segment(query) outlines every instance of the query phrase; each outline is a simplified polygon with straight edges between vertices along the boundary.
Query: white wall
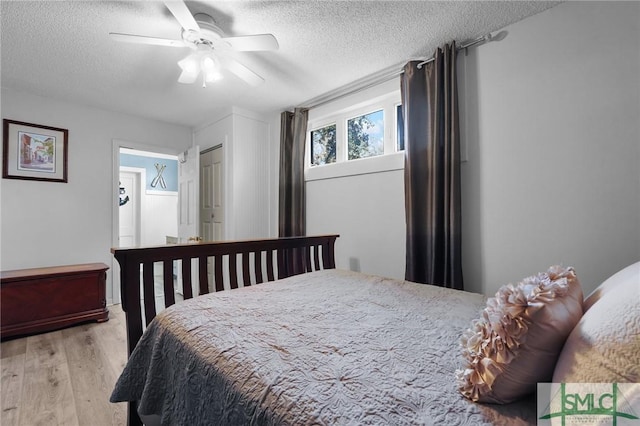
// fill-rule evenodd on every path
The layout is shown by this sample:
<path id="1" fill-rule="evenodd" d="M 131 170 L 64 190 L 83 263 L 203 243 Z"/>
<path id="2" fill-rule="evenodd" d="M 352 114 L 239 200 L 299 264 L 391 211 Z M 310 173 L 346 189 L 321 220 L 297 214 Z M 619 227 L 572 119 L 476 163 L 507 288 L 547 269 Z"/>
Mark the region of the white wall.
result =
<path id="1" fill-rule="evenodd" d="M 274 238 L 279 236 L 279 178 L 280 150 L 281 112 L 274 112 L 269 118 L 270 137 L 271 145 L 269 161 L 272 166 L 269 178 L 269 184 L 272 202 L 270 208 L 269 236 Z"/>
<path id="2" fill-rule="evenodd" d="M 587 294 L 608 276 L 624 266 L 640 259 L 640 32 L 640 2 L 567 2 L 506 28 L 509 34 L 503 41 L 487 44 L 458 55 L 462 133 L 465 140 L 467 161 L 462 164 L 463 218 L 463 270 L 466 289 L 491 295 L 503 284 L 513 282 L 558 263 L 575 266 Z M 342 234 L 336 247 L 338 267 L 356 269 L 351 259 L 359 259 L 361 271 L 395 277 L 404 277 L 404 203 L 402 171 L 307 182 L 308 234 L 335 232 Z"/>
<path id="3" fill-rule="evenodd" d="M 141 244 L 150 246 L 166 244 L 166 236 L 178 236 L 178 193 L 154 194 L 143 193 L 141 196 L 145 198 L 144 205 L 144 210 L 141 214 L 145 225 L 142 227 Z"/>
<path id="4" fill-rule="evenodd" d="M 405 234 L 403 176 L 402 169 L 383 172 L 319 180 L 308 181 L 306 186 L 307 206 L 307 235 L 336 234 L 340 235 L 336 242 L 336 266 L 341 269 L 346 269 L 401 279 L 404 279 L 405 257 Z"/>
<path id="5" fill-rule="evenodd" d="M 492 295 L 500 286 L 559 263 L 575 267 L 587 294 L 609 275 L 640 258 L 640 2 L 568 2 L 506 28 L 509 34 L 504 40 L 470 50 L 464 61 L 464 113 L 469 162 L 463 164 L 463 259 L 466 288 Z"/>
<path id="6" fill-rule="evenodd" d="M 112 203 L 117 202 L 117 192 L 113 185 L 112 140 L 117 139 L 138 142 L 148 145 L 175 148 L 177 154 L 191 145 L 191 128 L 131 116 L 81 105 L 72 104 L 3 88 L 1 104 L 3 118 L 69 129 L 68 183 L 55 183 L 6 179 L 1 180 L 0 267 L 5 270 L 93 262 L 103 262 L 111 267 L 113 258 L 110 252 L 112 241 Z M 107 300 L 112 301 L 111 276 L 109 272 L 107 280 Z"/>
<path id="7" fill-rule="evenodd" d="M 228 110 L 221 111 L 208 123 L 202 125 L 195 129 L 194 130 L 194 143 L 199 146 L 201 151 L 221 145 L 222 145 L 233 137 L 233 121 L 232 119 L 233 111 L 230 107 Z"/>
<path id="8" fill-rule="evenodd" d="M 269 138 L 270 134 L 269 124 L 263 118 L 259 118 L 243 112 L 238 112 L 234 115 L 233 166 L 231 171 L 233 175 L 233 185 L 231 190 L 233 194 L 233 200 L 232 213 L 234 217 L 233 236 L 237 239 L 265 238 L 270 236 L 270 205 L 277 202 L 277 196 L 271 193 L 270 178 L 271 165 L 269 161 L 271 143 Z"/>
<path id="9" fill-rule="evenodd" d="M 224 239 L 240 239 L 263 238 L 272 236 L 272 218 L 273 206 L 277 204 L 277 191 L 274 196 L 271 177 L 275 166 L 272 160 L 272 145 L 269 119 L 250 111 L 231 106 L 227 111 L 223 111 L 211 122 L 196 129 L 194 133 L 194 141 L 202 150 L 222 144 L 224 148 L 224 164 L 225 212 Z"/>

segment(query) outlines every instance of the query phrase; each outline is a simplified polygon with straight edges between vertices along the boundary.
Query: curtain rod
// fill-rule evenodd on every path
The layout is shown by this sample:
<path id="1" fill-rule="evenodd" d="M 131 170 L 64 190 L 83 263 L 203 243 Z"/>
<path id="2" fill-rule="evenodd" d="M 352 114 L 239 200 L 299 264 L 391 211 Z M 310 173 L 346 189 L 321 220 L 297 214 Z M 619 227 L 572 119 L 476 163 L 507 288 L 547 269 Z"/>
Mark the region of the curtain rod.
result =
<path id="1" fill-rule="evenodd" d="M 483 36 L 470 41 L 462 42 L 460 46 L 456 48 L 457 52 L 479 44 L 482 44 L 494 41 L 499 41 L 505 38 L 508 33 L 505 31 L 501 31 L 494 36 L 490 33 Z M 420 69 L 425 65 L 436 60 L 433 56 L 417 64 L 417 68 Z M 403 73 L 403 71 L 400 72 Z"/>
<path id="2" fill-rule="evenodd" d="M 397 65 L 360 80 L 358 85 L 351 84 L 310 100 L 304 103 L 306 109 L 312 109 L 349 95 L 355 94 L 387 81 L 404 73 L 404 69 L 399 69 Z M 470 47 L 494 41 L 499 41 L 503 39 L 507 36 L 507 31 L 501 31 L 494 36 L 490 33 L 472 40 L 461 43 L 456 49 L 456 51 L 464 50 Z M 420 69 L 426 64 L 435 60 L 435 57 L 430 57 L 421 62 L 416 66 Z"/>

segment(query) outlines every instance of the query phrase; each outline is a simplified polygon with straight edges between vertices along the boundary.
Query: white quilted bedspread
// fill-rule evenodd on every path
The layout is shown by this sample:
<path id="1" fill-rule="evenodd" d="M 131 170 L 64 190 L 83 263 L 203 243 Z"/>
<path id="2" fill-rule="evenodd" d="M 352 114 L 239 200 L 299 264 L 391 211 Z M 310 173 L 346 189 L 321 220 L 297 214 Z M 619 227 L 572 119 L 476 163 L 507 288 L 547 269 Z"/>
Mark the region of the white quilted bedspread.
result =
<path id="1" fill-rule="evenodd" d="M 198 297 L 174 306 L 160 313 L 149 326 L 125 368 L 112 395 L 112 401 L 140 400 L 139 413 L 159 414 L 164 425 L 365 425 L 422 425 L 535 424 L 535 398 L 504 406 L 475 404 L 465 399 L 456 390 L 454 371 L 461 366 L 459 343 L 461 333 L 484 307 L 485 299 L 481 295 L 337 270 L 325 270 L 270 283 Z"/>

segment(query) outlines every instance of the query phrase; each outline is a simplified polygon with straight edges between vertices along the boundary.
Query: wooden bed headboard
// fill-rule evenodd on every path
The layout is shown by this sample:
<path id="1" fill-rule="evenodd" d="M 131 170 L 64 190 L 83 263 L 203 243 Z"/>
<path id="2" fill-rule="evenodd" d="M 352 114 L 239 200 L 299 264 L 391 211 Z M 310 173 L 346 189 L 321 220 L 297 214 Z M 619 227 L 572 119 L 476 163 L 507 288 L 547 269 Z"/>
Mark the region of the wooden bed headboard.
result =
<path id="1" fill-rule="evenodd" d="M 156 292 L 154 268 L 161 267 L 162 294 L 165 308 L 176 302 L 174 281 L 177 268 L 181 274 L 184 300 L 194 296 L 192 289 L 194 281 L 198 283 L 198 295 L 224 290 L 225 286 L 230 289 L 239 288 L 238 278 L 241 274 L 243 287 L 317 270 L 335 268 L 334 246 L 338 235 L 278 238 L 272 239 L 181 244 L 147 247 L 125 248 L 112 248 L 111 252 L 120 265 L 120 284 L 122 305 L 126 318 L 128 354 L 132 353 L 143 332 L 143 311 L 146 326 L 156 317 Z"/>

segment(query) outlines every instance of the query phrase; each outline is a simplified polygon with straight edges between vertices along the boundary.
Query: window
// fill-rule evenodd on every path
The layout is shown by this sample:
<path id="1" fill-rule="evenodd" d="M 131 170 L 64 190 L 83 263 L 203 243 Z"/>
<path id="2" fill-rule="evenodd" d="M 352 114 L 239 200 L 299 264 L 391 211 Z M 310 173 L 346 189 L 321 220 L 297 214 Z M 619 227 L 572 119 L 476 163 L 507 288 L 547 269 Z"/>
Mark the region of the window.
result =
<path id="1" fill-rule="evenodd" d="M 306 144 L 305 179 L 309 181 L 345 176 L 360 175 L 402 169 L 404 165 L 402 134 L 402 117 L 398 115 L 400 111 L 401 97 L 397 81 L 390 80 L 381 84 L 335 100 L 310 109 Z"/>
<path id="2" fill-rule="evenodd" d="M 319 117 L 310 117 L 307 145 L 309 149 L 309 154 L 306 161 L 312 167 L 348 162 L 355 160 L 377 157 L 403 151 L 404 147 L 404 133 L 402 111 L 400 101 L 399 90 L 366 102 L 361 102 L 351 107 L 346 107 Z"/>
<path id="3" fill-rule="evenodd" d="M 397 151 L 404 151 L 404 120 L 402 108 L 401 104 L 396 105 L 396 147 Z"/>
<path id="4" fill-rule="evenodd" d="M 384 110 L 379 110 L 374 112 L 352 118 L 347 121 L 347 133 L 348 159 L 350 160 L 375 156 L 384 154 Z"/>
<path id="5" fill-rule="evenodd" d="M 336 124 L 331 125 L 316 129 L 311 131 L 311 165 L 322 165 L 336 162 Z"/>

